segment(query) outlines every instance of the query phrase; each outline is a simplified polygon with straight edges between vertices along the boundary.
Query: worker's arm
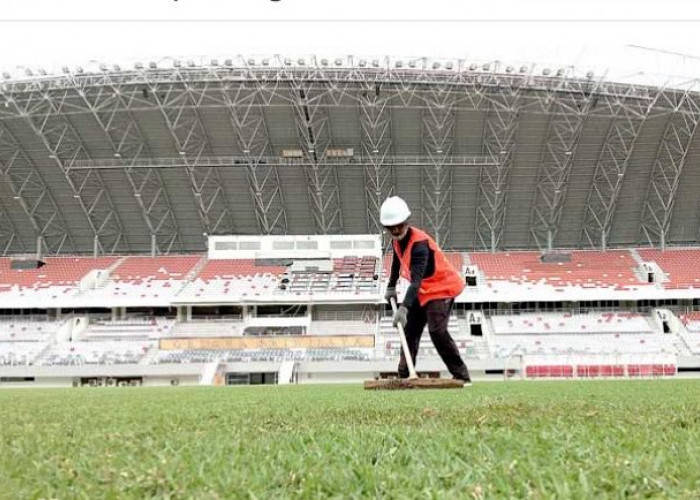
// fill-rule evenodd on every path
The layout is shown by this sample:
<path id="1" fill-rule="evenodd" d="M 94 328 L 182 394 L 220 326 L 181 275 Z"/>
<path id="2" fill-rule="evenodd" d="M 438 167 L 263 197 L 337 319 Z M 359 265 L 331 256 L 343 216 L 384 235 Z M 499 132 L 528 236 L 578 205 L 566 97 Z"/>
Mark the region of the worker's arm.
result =
<path id="1" fill-rule="evenodd" d="M 400 262 L 395 250 L 393 252 L 392 262 L 389 280 L 386 288 L 395 288 L 399 277 L 400 269 Z"/>

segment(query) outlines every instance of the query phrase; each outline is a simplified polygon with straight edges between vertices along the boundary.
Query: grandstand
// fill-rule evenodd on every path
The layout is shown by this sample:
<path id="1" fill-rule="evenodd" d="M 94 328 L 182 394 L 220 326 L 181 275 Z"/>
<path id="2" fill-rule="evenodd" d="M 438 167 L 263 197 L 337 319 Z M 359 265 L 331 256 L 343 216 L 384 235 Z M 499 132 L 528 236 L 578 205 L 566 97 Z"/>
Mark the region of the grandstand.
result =
<path id="1" fill-rule="evenodd" d="M 382 299 L 391 260 L 390 248 L 378 222 L 378 208 L 387 195 L 400 194 L 412 209 L 414 223 L 434 236 L 467 284 L 454 306 L 448 328 L 477 378 L 502 378 L 514 373 L 523 378 L 666 377 L 700 373 L 700 294 L 700 244 L 694 172 L 699 145 L 693 139 L 700 97 L 695 91 L 602 81 L 567 69 L 552 74 L 495 63 L 467 64 L 463 61 L 341 58 L 331 64 L 315 58 L 239 58 L 220 64 L 165 65 L 118 70 L 88 68 L 81 73 L 5 80 L 0 95 L 0 359 L 0 385 L 73 385 L 80 379 L 125 377 L 146 384 L 213 384 L 261 373 L 278 383 L 312 383 L 362 380 L 395 372 L 400 347 Z M 445 370 L 426 332 L 419 348 L 419 371 L 434 373 Z M 401 278 L 398 292 L 405 293 L 407 282 Z"/>

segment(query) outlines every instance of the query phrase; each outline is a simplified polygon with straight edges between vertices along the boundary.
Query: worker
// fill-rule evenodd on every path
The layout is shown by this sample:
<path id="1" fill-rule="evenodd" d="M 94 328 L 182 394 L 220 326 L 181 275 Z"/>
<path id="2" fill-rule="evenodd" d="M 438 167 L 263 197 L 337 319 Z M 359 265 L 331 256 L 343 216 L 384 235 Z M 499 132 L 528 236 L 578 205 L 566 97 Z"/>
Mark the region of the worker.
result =
<path id="1" fill-rule="evenodd" d="M 431 339 L 441 358 L 454 379 L 462 380 L 470 386 L 471 381 L 468 369 L 461 357 L 457 347 L 448 330 L 448 323 L 455 298 L 465 289 L 465 282 L 430 235 L 408 223 L 411 213 L 405 201 L 397 196 L 386 198 L 380 209 L 380 221 L 392 238 L 393 254 L 391 271 L 385 295 L 386 301 L 397 300 L 396 285 L 400 274 L 411 282 L 403 301 L 394 314 L 392 322 L 394 327 L 401 323 L 404 330 L 411 357 L 415 366 L 417 352 L 426 322 Z M 402 348 L 398 371 L 399 378 L 407 378 L 409 374 L 404 352 Z"/>

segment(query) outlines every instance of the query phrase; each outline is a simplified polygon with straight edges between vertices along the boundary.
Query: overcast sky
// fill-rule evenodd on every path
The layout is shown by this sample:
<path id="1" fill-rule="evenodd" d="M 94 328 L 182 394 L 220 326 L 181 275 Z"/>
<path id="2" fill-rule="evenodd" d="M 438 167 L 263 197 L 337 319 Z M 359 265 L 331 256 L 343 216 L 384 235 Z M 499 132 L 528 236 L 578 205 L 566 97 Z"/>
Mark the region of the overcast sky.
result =
<path id="1" fill-rule="evenodd" d="M 538 63 L 541 67 L 573 66 L 580 75 L 590 70 L 614 80 L 677 84 L 700 77 L 700 3 L 687 0 L 586 0 L 565 1 L 544 0 L 471 2 L 463 0 L 277 0 L 77 0 L 2 0 L 3 10 L 0 14 L 0 70 L 22 75 L 23 67 L 44 68 L 57 73 L 61 66 L 88 66 L 93 62 L 132 64 L 137 61 L 165 61 L 169 56 L 184 59 L 266 54 L 335 56 L 340 55 L 452 58 L 478 62 L 499 60 L 506 64 Z"/>

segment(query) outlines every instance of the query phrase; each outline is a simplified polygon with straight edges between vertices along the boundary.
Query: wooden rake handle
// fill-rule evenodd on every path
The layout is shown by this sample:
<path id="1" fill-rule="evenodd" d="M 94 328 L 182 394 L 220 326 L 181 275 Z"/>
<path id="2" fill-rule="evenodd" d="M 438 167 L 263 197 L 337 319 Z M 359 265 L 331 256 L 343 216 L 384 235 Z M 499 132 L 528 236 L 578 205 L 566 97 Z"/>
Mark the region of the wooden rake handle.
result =
<path id="1" fill-rule="evenodd" d="M 409 379 L 416 379 L 418 378 L 407 342 L 403 326 L 400 322 L 397 325 L 400 339 L 409 372 Z M 397 310 L 396 299 L 392 297 L 391 302 L 392 310 L 395 316 Z"/>

